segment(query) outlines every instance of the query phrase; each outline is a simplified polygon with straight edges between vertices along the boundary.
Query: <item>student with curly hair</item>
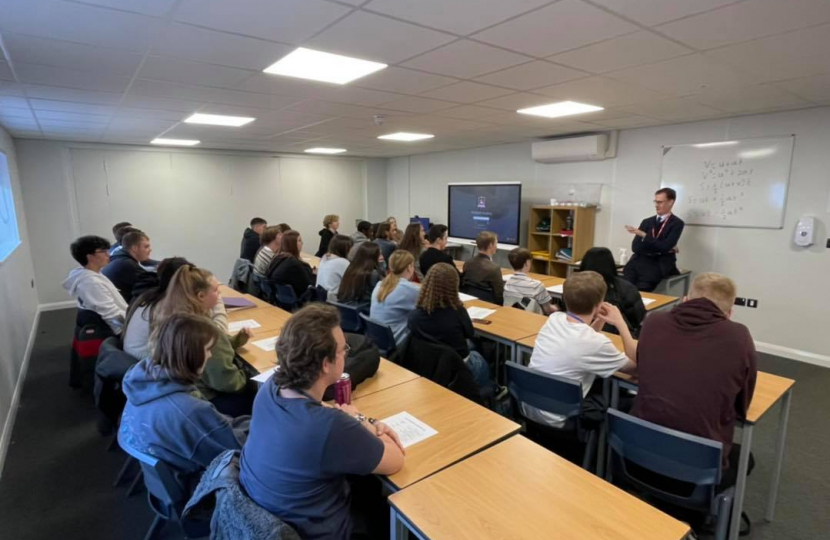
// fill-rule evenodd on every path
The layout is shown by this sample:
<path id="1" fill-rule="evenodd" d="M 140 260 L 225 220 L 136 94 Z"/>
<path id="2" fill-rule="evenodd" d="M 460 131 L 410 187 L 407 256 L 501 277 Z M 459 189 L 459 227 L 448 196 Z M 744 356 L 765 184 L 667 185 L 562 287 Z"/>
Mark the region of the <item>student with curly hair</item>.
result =
<path id="1" fill-rule="evenodd" d="M 332 214 L 330 215 L 326 215 L 323 220 L 323 228 L 318 233 L 321 238 L 318 250 L 314 256 L 321 257 L 327 253 L 329 244 L 333 237 L 338 233 L 339 225 L 339 216 Z"/>

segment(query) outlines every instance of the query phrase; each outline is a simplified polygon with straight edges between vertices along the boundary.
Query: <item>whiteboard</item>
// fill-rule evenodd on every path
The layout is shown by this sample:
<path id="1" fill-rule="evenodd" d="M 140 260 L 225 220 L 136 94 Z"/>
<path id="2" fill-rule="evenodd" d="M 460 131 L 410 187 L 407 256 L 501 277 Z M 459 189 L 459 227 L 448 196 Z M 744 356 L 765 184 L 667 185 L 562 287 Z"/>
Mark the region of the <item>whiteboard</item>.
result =
<path id="1" fill-rule="evenodd" d="M 690 225 L 755 228 L 782 228 L 783 224 L 794 136 L 785 136 L 681 145 L 663 146 L 661 186 L 676 189 L 677 199 L 672 211 Z"/>

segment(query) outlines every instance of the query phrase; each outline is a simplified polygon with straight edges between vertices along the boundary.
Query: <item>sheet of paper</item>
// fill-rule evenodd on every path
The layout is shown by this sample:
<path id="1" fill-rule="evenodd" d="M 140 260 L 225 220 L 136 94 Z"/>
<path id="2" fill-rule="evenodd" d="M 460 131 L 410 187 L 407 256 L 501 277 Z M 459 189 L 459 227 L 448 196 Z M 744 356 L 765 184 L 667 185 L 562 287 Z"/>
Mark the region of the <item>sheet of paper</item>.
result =
<path id="1" fill-rule="evenodd" d="M 647 306 L 652 303 L 656 301 L 656 299 L 648 298 L 642 298 L 642 299 L 644 306 Z"/>
<path id="2" fill-rule="evenodd" d="M 267 370 L 254 377 L 251 378 L 251 380 L 261 383 L 265 383 L 278 368 L 278 366 Z"/>
<path id="3" fill-rule="evenodd" d="M 265 339 L 254 341 L 251 343 L 264 351 L 275 351 L 275 346 L 279 336 L 269 337 Z"/>
<path id="4" fill-rule="evenodd" d="M 256 320 L 250 319 L 246 319 L 248 320 L 243 320 L 229 323 L 228 328 L 229 332 L 238 332 L 244 328 L 248 328 L 252 329 L 256 328 L 260 328 L 261 326 Z"/>
<path id="5" fill-rule="evenodd" d="M 552 293 L 559 294 L 563 294 L 563 284 L 560 284 L 552 286 L 546 288 L 546 290 Z"/>
<path id="6" fill-rule="evenodd" d="M 495 312 L 497 310 L 488 309 L 480 307 L 470 307 L 466 309 L 471 319 L 484 319 Z"/>
<path id="7" fill-rule="evenodd" d="M 508 281 L 513 274 L 503 274 L 503 281 L 506 282 Z"/>
<path id="8" fill-rule="evenodd" d="M 404 448 L 406 448 L 433 436 L 438 433 L 436 430 L 408 413 L 404 411 L 382 420 L 387 425 L 395 431 L 399 437 Z"/>
<path id="9" fill-rule="evenodd" d="M 466 294 L 462 293 L 459 292 L 459 297 L 462 302 L 468 302 L 466 301 L 476 300 L 477 298 L 471 295 Z"/>

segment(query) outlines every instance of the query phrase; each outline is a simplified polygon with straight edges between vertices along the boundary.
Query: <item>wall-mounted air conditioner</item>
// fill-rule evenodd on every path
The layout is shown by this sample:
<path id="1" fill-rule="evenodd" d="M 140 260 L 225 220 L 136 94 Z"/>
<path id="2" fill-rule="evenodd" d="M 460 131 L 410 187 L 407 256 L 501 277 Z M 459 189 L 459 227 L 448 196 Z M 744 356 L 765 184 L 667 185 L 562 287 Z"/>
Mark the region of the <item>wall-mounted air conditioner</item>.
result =
<path id="1" fill-rule="evenodd" d="M 616 132 L 611 132 L 559 138 L 541 141 L 532 143 L 532 156 L 535 161 L 542 163 L 555 163 L 581 161 L 592 161 L 608 159 L 616 156 Z"/>

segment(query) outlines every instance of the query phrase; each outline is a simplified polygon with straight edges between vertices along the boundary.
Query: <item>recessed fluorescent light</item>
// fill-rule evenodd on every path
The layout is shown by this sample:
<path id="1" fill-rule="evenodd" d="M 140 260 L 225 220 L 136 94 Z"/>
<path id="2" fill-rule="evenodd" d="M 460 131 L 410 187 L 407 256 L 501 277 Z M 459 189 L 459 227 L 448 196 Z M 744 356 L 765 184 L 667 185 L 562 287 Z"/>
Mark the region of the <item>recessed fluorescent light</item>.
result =
<path id="1" fill-rule="evenodd" d="M 163 138 L 157 138 L 153 140 L 152 139 L 151 144 L 158 145 L 186 146 L 194 146 L 199 144 L 201 142 L 198 140 L 175 139 Z"/>
<path id="2" fill-rule="evenodd" d="M 256 119 L 252 117 L 245 117 L 210 114 L 196 113 L 183 121 L 186 123 L 215 125 L 224 126 L 239 127 L 254 121 Z"/>
<path id="3" fill-rule="evenodd" d="M 724 141 L 720 142 L 715 142 L 695 144 L 693 146 L 697 148 L 717 147 L 722 146 L 726 146 L 737 145 L 739 141 Z"/>
<path id="4" fill-rule="evenodd" d="M 555 103 L 517 110 L 518 113 L 523 114 L 553 118 L 604 110 L 603 107 L 592 105 L 571 101 L 564 101 Z"/>
<path id="5" fill-rule="evenodd" d="M 307 153 L 328 154 L 338 154 L 347 152 L 347 149 L 341 148 L 334 148 L 316 147 L 314 148 L 310 148 L 303 151 Z"/>
<path id="6" fill-rule="evenodd" d="M 345 84 L 385 68 L 386 64 L 303 48 L 301 46 L 264 70 L 265 73 L 340 84 Z"/>
<path id="7" fill-rule="evenodd" d="M 378 139 L 400 141 L 409 142 L 432 138 L 435 136 L 431 134 L 413 133 L 405 132 L 398 132 L 379 136 Z"/>

